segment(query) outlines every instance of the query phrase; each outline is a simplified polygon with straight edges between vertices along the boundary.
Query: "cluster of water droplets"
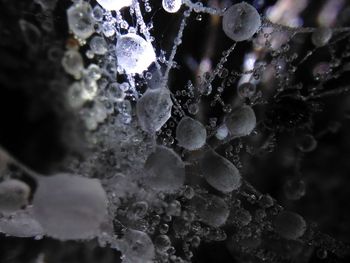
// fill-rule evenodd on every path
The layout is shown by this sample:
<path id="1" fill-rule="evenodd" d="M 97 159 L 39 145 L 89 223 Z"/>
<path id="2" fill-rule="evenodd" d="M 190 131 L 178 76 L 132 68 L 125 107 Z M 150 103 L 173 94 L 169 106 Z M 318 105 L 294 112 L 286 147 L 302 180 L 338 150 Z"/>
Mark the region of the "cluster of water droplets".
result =
<path id="1" fill-rule="evenodd" d="M 277 260 L 278 253 L 265 254 L 260 247 L 265 234 L 277 234 L 280 239 L 308 242 L 312 237 L 313 230 L 299 214 L 283 210 L 271 196 L 259 193 L 244 178 L 239 153 L 244 145 L 252 155 L 258 151 L 273 148 L 269 142 L 260 149 L 250 149 L 240 141 L 255 136 L 259 131 L 256 107 L 267 103 L 258 87 L 265 74 L 273 74 L 278 87 L 276 101 L 284 99 L 277 95 L 287 90 L 298 91 L 299 87 L 292 86 L 289 81 L 295 70 L 292 63 L 298 59 L 298 55 L 288 53 L 291 39 L 298 33 L 310 32 L 315 49 L 326 46 L 334 34 L 330 28 L 312 29 L 293 29 L 276 25 L 262 17 L 254 7 L 244 2 L 222 9 L 206 7 L 200 2 L 162 0 L 162 8 L 171 15 L 183 9 L 183 19 L 168 58 L 156 49 L 151 33 L 152 23 L 146 23 L 142 14 L 152 11 L 150 1 L 126 1 L 100 0 L 94 5 L 89 1 L 78 0 L 73 2 L 67 10 L 67 21 L 71 34 L 61 61 L 62 68 L 72 79 L 66 95 L 66 103 L 83 119 L 89 141 L 94 150 L 83 162 L 72 160 L 67 168 L 70 172 L 45 177 L 29 172 L 38 184 L 32 201 L 29 200 L 30 187 L 17 179 L 5 179 L 0 184 L 0 212 L 5 215 L 0 219 L 0 231 L 13 236 L 38 236 L 45 235 L 62 240 L 98 238 L 102 246 L 108 245 L 122 252 L 123 262 L 190 262 L 200 242 L 225 241 L 230 251 L 254 252 L 261 259 Z M 169 84 L 169 75 L 176 66 L 175 55 L 182 42 L 183 32 L 192 13 L 205 14 L 222 17 L 222 29 L 233 45 L 222 53 L 221 59 L 213 70 L 204 73 L 197 85 L 189 81 L 184 88 L 173 91 Z M 268 62 L 252 52 L 253 66 L 247 64 L 242 72 L 226 68 L 225 64 L 241 41 L 252 41 L 258 50 L 267 49 L 272 59 Z M 302 179 L 293 179 L 285 183 L 285 193 L 288 199 L 297 200 L 306 194 Z M 212 117 L 206 122 L 198 114 L 205 98 L 210 98 L 209 108 L 219 106 L 225 118 Z M 300 139 L 297 147 L 303 154 L 317 148 L 317 141 L 311 134 Z M 225 101 L 223 92 L 234 87 L 238 100 L 234 103 Z M 315 77 L 321 83 L 328 71 L 318 68 Z M 274 40 L 278 36 L 285 39 L 284 44 L 278 47 Z M 137 23 L 130 26 L 126 15 L 131 15 Z M 48 9 L 53 1 L 38 1 Z M 323 96 L 316 88 L 309 96 Z M 336 57 L 328 67 L 335 68 Z M 299 63 L 311 56 L 308 52 Z M 25 33 L 32 29 L 23 26 Z"/>

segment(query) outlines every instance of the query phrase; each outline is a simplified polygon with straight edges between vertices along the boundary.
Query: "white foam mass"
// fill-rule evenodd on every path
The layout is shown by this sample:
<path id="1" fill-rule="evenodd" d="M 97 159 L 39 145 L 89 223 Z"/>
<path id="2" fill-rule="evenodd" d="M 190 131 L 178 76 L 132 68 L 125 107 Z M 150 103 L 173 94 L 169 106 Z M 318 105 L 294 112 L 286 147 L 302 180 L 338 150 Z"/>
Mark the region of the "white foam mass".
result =
<path id="1" fill-rule="evenodd" d="M 258 30 L 261 26 L 261 19 L 259 14 L 256 9 L 252 6 L 244 2 L 242 2 L 231 6 L 231 7 L 226 10 L 223 16 L 223 22 L 222 20 L 223 29 L 226 35 L 230 38 L 235 41 L 242 41 L 250 39 Z"/>
<path id="2" fill-rule="evenodd" d="M 200 164 L 201 170 L 206 181 L 215 189 L 224 193 L 228 193 L 239 188 L 241 185 L 241 178 L 240 174 L 238 170 L 230 161 L 211 150 L 204 154 L 203 158 L 200 160 Z"/>
<path id="3" fill-rule="evenodd" d="M 145 168 L 147 176 L 145 179 L 145 183 L 154 190 L 168 192 L 172 192 L 178 190 L 184 184 L 185 176 L 185 171 L 184 164 L 179 156 L 172 150 L 166 147 L 162 146 L 157 146 L 154 152 L 149 155 L 147 159 L 145 164 Z"/>
<path id="4" fill-rule="evenodd" d="M 206 128 L 198 121 L 192 118 L 188 117 L 185 117 L 181 119 L 181 120 L 178 124 L 176 131 L 176 138 L 178 142 L 178 144 L 188 150 L 196 150 L 200 148 L 205 144 L 207 135 Z"/>
<path id="5" fill-rule="evenodd" d="M 156 89 L 148 89 L 138 101 L 136 105 L 136 111 L 139 124 L 141 129 L 149 133 L 154 133 L 159 130 L 168 120 L 171 116 L 171 110 L 173 104 L 170 95 L 170 91 L 165 88 L 158 88 Z"/>
<path id="6" fill-rule="evenodd" d="M 95 0 L 105 9 L 111 11 L 119 11 L 121 8 L 130 6 L 132 4 L 132 0 Z"/>
<path id="7" fill-rule="evenodd" d="M 44 177 L 39 180 L 39 184 L 34 196 L 33 201 L 34 213 L 35 217 L 42 226 L 47 235 L 61 240 L 88 239 L 93 237 L 98 233 L 100 225 L 104 220 L 107 214 L 107 199 L 106 194 L 100 183 L 97 179 L 91 179 L 69 174 L 58 174 L 48 177 Z"/>
<path id="8" fill-rule="evenodd" d="M 140 74 L 148 68 L 152 62 L 156 61 L 156 56 L 152 44 L 140 36 L 134 33 L 128 33 L 117 38 L 116 50 L 117 62 L 120 67 L 128 74 L 133 74 L 137 73 Z"/>

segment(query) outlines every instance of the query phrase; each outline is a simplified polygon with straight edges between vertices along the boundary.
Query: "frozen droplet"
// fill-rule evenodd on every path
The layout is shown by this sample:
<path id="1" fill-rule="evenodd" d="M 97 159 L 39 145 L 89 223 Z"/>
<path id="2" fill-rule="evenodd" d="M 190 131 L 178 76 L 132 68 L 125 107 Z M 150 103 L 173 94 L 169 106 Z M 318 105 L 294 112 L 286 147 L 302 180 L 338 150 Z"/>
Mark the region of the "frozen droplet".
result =
<path id="1" fill-rule="evenodd" d="M 104 9 L 112 11 L 117 11 L 124 7 L 127 7 L 131 5 L 132 4 L 132 0 L 96 0 Z"/>
<path id="2" fill-rule="evenodd" d="M 159 235 L 155 237 L 155 246 L 157 250 L 161 252 L 165 252 L 171 245 L 171 243 L 170 238 L 166 235 Z"/>
<path id="3" fill-rule="evenodd" d="M 91 40 L 90 43 L 90 47 L 93 53 L 94 53 L 98 55 L 102 55 L 106 53 L 107 51 L 107 44 L 103 37 L 98 36 L 94 36 Z"/>
<path id="4" fill-rule="evenodd" d="M 91 179 L 69 174 L 58 174 L 48 177 L 40 178 L 38 186 L 34 195 L 33 201 L 34 213 L 35 217 L 44 229 L 47 235 L 61 240 L 82 239 L 89 239 L 94 237 L 98 233 L 101 222 L 103 223 L 107 214 L 107 197 L 105 192 L 100 183 L 97 179 Z"/>
<path id="5" fill-rule="evenodd" d="M 252 6 L 244 2 L 242 2 L 232 6 L 225 11 L 223 17 L 223 29 L 226 35 L 230 38 L 235 41 L 242 41 L 250 39 L 253 35 L 257 32 L 261 25 L 261 19 L 259 14 L 256 9 Z"/>
<path id="6" fill-rule="evenodd" d="M 162 0 L 162 5 L 165 11 L 169 12 L 170 13 L 175 13 L 180 9 L 182 4 L 182 0 Z"/>
<path id="7" fill-rule="evenodd" d="M 74 108 L 75 109 L 82 107 L 83 105 L 86 101 L 85 90 L 81 82 L 73 82 L 70 86 L 67 91 L 67 101 L 70 107 Z"/>
<path id="8" fill-rule="evenodd" d="M 215 135 L 217 139 L 222 140 L 224 140 L 228 135 L 228 130 L 226 125 L 224 124 L 222 125 L 217 129 L 216 134 L 217 135 Z"/>
<path id="9" fill-rule="evenodd" d="M 95 81 L 101 78 L 102 74 L 101 70 L 99 66 L 95 64 L 90 64 L 85 72 L 86 77 L 90 80 Z"/>
<path id="10" fill-rule="evenodd" d="M 25 210 L 20 210 L 14 213 L 9 217 L 4 217 L 0 218 L 0 232 L 4 233 L 11 236 L 20 237 L 32 237 L 41 236 L 44 234 L 44 230 L 35 218 L 34 219 L 32 208 L 29 207 Z"/>
<path id="11" fill-rule="evenodd" d="M 162 146 L 157 146 L 154 152 L 149 155 L 146 161 L 145 165 L 146 177 L 144 181 L 146 185 L 147 185 L 153 189 L 159 191 L 172 192 L 177 190 L 183 186 L 185 178 L 185 171 L 184 164 L 178 155 L 172 150 L 166 147 Z"/>
<path id="12" fill-rule="evenodd" d="M 104 10 L 98 5 L 96 5 L 93 9 L 92 14 L 93 18 L 97 21 L 102 21 L 103 19 L 104 14 Z"/>
<path id="13" fill-rule="evenodd" d="M 108 88 L 108 92 L 107 94 L 109 99 L 112 101 L 120 102 L 123 101 L 126 95 L 124 90 L 122 87 L 122 85 L 116 82 L 115 83 L 111 83 Z"/>
<path id="14" fill-rule="evenodd" d="M 225 201 L 221 198 L 217 196 L 213 195 L 209 195 L 204 197 L 200 196 L 196 196 L 190 201 L 195 210 L 199 218 L 199 220 L 206 224 L 210 225 L 208 226 L 218 227 L 222 226 L 226 222 L 230 212 L 228 206 Z"/>
<path id="15" fill-rule="evenodd" d="M 242 98 L 250 98 L 254 95 L 256 91 L 256 87 L 253 83 L 247 82 L 238 86 L 238 90 L 237 91 L 238 95 Z"/>
<path id="16" fill-rule="evenodd" d="M 171 201 L 173 202 L 170 202 L 166 208 L 166 214 L 172 216 L 180 216 L 181 212 L 181 203 L 179 201 L 175 200 Z"/>
<path id="17" fill-rule="evenodd" d="M 96 100 L 93 104 L 92 108 L 88 109 L 84 109 L 81 113 L 83 121 L 84 120 L 86 128 L 89 130 L 95 130 L 98 126 L 98 124 L 103 122 L 107 117 L 107 111 L 105 107 L 101 102 L 97 101 Z"/>
<path id="18" fill-rule="evenodd" d="M 78 79 L 79 77 L 80 79 L 81 75 L 84 65 L 83 67 L 83 59 L 81 55 L 78 51 L 74 50 L 67 50 L 64 54 L 64 55 L 61 62 L 64 69 L 67 73 L 73 76 Z"/>
<path id="19" fill-rule="evenodd" d="M 239 225 L 244 226 L 248 225 L 252 220 L 252 217 L 248 210 L 242 208 L 235 211 L 234 212 L 234 216 L 235 220 Z"/>
<path id="20" fill-rule="evenodd" d="M 329 28 L 319 28 L 315 30 L 312 35 L 312 43 L 317 47 L 325 46 L 329 41 L 332 37 L 332 30 Z"/>
<path id="21" fill-rule="evenodd" d="M 148 203 L 144 201 L 140 201 L 135 203 L 131 206 L 130 212 L 129 210 L 128 217 L 131 219 L 138 219 L 143 218 L 146 216 L 148 209 Z"/>
<path id="22" fill-rule="evenodd" d="M 227 116 L 226 121 L 226 125 L 230 132 L 232 136 L 238 137 L 245 136 L 249 135 L 252 132 L 256 125 L 256 117 L 253 109 L 249 106 L 242 106 L 234 111 L 229 115 Z"/>
<path id="23" fill-rule="evenodd" d="M 198 113 L 199 109 L 199 107 L 197 103 L 193 103 L 189 105 L 188 108 L 188 112 L 193 115 L 196 115 Z"/>
<path id="24" fill-rule="evenodd" d="M 144 232 L 130 229 L 127 229 L 124 234 L 124 235 L 120 242 L 119 248 L 123 254 L 124 258 L 123 257 L 123 262 L 128 263 L 148 263 L 153 262 L 155 255 L 155 249 L 152 241 L 150 237 Z"/>
<path id="25" fill-rule="evenodd" d="M 122 123 L 127 124 L 131 122 L 132 118 L 132 109 L 131 104 L 129 100 L 121 100 L 123 101 L 119 101 L 116 103 L 116 107 L 118 114 L 118 118 Z"/>
<path id="26" fill-rule="evenodd" d="M 91 5 L 87 2 L 83 1 L 79 1 L 71 6 L 67 11 L 68 23 L 70 30 L 79 38 L 83 40 L 84 40 L 91 36 L 94 32 L 94 23 L 92 15 L 92 10 Z"/>
<path id="27" fill-rule="evenodd" d="M 10 213 L 16 211 L 20 209 L 24 206 L 27 205 L 30 192 L 30 190 L 29 186 L 25 183 L 21 181 L 14 179 L 10 179 L 4 181 L 0 183 L 0 212 L 5 213 Z"/>
<path id="28" fill-rule="evenodd" d="M 102 31 L 105 36 L 109 38 L 115 35 L 116 31 L 115 32 L 115 27 L 112 22 L 107 21 L 102 24 Z"/>
<path id="29" fill-rule="evenodd" d="M 118 37 L 117 41 L 116 50 L 117 62 L 120 67 L 128 74 L 132 74 L 136 73 L 140 74 L 148 68 L 150 64 L 156 60 L 156 56 L 151 43 L 147 41 L 139 35 L 133 33 L 129 33 Z"/>
<path id="30" fill-rule="evenodd" d="M 284 211 L 277 215 L 277 216 L 274 221 L 274 223 L 275 231 L 281 236 L 286 239 L 296 240 L 297 239 L 301 237 L 305 232 L 307 226 L 305 221 L 303 217 L 296 213 L 288 211 Z"/>
<path id="31" fill-rule="evenodd" d="M 241 186 L 241 178 L 240 174 L 238 170 L 230 161 L 214 152 L 215 151 L 209 150 L 211 151 L 206 152 L 203 157 L 200 161 L 201 170 L 206 181 L 215 189 L 224 193 L 227 193 L 237 189 Z"/>
<path id="32" fill-rule="evenodd" d="M 205 144 L 207 135 L 206 128 L 198 121 L 192 118 L 188 117 L 185 117 L 181 119 L 181 120 L 178 124 L 176 131 L 176 138 L 178 142 L 179 145 L 188 150 L 196 150 L 200 148 Z"/>
<path id="33" fill-rule="evenodd" d="M 143 130 L 150 133 L 154 133 L 159 130 L 168 120 L 171 116 L 171 110 L 173 104 L 170 95 L 170 91 L 166 88 L 160 88 L 156 89 L 148 89 L 138 101 L 136 105 L 136 111 L 138 119 L 139 124 Z"/>

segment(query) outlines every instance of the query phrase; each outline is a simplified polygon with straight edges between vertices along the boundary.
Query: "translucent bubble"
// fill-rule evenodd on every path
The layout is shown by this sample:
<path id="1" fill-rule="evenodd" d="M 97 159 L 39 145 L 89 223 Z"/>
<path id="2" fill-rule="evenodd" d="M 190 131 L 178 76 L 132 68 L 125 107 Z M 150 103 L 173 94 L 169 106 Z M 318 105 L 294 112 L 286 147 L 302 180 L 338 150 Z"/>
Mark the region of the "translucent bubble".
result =
<path id="1" fill-rule="evenodd" d="M 227 116 L 226 121 L 226 125 L 232 135 L 236 137 L 246 136 L 250 134 L 252 132 L 256 125 L 256 117 L 253 109 L 249 106 L 245 105 L 237 109 Z"/>
<path id="2" fill-rule="evenodd" d="M 223 29 L 226 35 L 230 38 L 235 41 L 242 41 L 247 40 L 253 36 L 257 32 L 261 25 L 261 19 L 259 14 L 256 9 L 252 6 L 244 2 L 242 2 L 232 6 L 226 10 L 223 16 Z"/>
<path id="3" fill-rule="evenodd" d="M 150 64 L 156 60 L 156 56 L 151 43 L 147 41 L 143 38 L 133 33 L 129 33 L 119 37 L 117 41 L 116 49 L 116 53 L 118 64 L 127 74 L 131 74 L 138 73 L 140 74 L 148 68 Z"/>
<path id="4" fill-rule="evenodd" d="M 67 174 L 59 174 L 48 177 L 41 178 L 33 198 L 34 216 L 43 227 L 47 235 L 61 240 L 80 239 L 88 239 L 93 237 L 98 233 L 100 225 L 105 219 L 107 212 L 107 196 L 99 181 L 95 179 L 91 179 Z"/>
<path id="5" fill-rule="evenodd" d="M 253 83 L 247 82 L 238 86 L 238 91 L 237 89 L 238 95 L 242 98 L 250 98 L 254 95 L 256 91 L 256 87 Z"/>
<path id="6" fill-rule="evenodd" d="M 90 47 L 93 52 L 94 53 L 98 55 L 102 55 L 106 53 L 107 51 L 107 44 L 103 37 L 98 36 L 94 36 L 91 40 L 90 43 Z"/>
<path id="7" fill-rule="evenodd" d="M 176 131 L 176 138 L 178 142 L 179 145 L 188 150 L 196 150 L 200 148 L 205 144 L 207 135 L 206 129 L 200 122 L 189 117 L 185 117 L 181 119 L 181 120 L 178 124 Z"/>
<path id="8" fill-rule="evenodd" d="M 80 1 L 75 4 L 74 4 L 67 10 L 68 24 L 71 31 L 79 38 L 83 40 L 84 40 L 91 36 L 94 32 L 94 22 L 92 16 L 92 9 L 89 3 L 84 1 Z"/>
<path id="9" fill-rule="evenodd" d="M 124 7 L 127 7 L 131 5 L 132 4 L 132 0 L 96 0 L 104 9 L 112 11 L 112 10 L 117 11 Z"/>
<path id="10" fill-rule="evenodd" d="M 227 193 L 237 189 L 241 186 L 241 177 L 239 172 L 237 168 L 229 161 L 223 157 L 219 155 L 213 151 L 208 151 L 203 157 L 200 161 L 201 170 L 206 181 L 214 188 L 224 193 Z"/>
<path id="11" fill-rule="evenodd" d="M 171 116 L 171 111 L 173 103 L 170 96 L 170 91 L 165 88 L 160 88 L 156 89 L 148 89 L 138 101 L 136 105 L 136 111 L 139 123 L 139 124 L 143 130 L 150 133 L 154 133 L 159 130 L 168 120 Z"/>
<path id="12" fill-rule="evenodd" d="M 154 152 L 149 155 L 147 159 L 145 164 L 145 168 L 147 175 L 145 179 L 145 184 L 146 184 L 155 190 L 168 192 L 172 192 L 177 190 L 183 186 L 185 178 L 185 171 L 184 164 L 178 155 L 172 150 L 168 148 L 161 146 L 157 146 Z"/>
<path id="13" fill-rule="evenodd" d="M 155 249 L 151 239 L 147 234 L 141 231 L 133 230 L 128 228 L 125 232 L 123 237 L 121 241 L 120 248 L 124 256 L 123 262 L 130 263 L 142 263 L 153 262 L 155 255 Z"/>
<path id="14" fill-rule="evenodd" d="M 316 30 L 315 30 L 312 35 L 312 43 L 317 47 L 325 46 L 329 41 L 332 37 L 332 30 L 329 28 L 320 28 Z"/>
<path id="15" fill-rule="evenodd" d="M 41 40 L 42 36 L 40 30 L 33 24 L 29 22 L 22 19 L 19 22 L 20 27 L 24 38 L 25 43 L 33 50 L 37 50 L 39 47 L 41 43 Z"/>
<path id="16" fill-rule="evenodd" d="M 222 226 L 226 222 L 230 212 L 228 207 L 225 201 L 221 198 L 217 196 L 213 195 L 209 195 L 204 197 L 195 196 L 191 201 L 191 203 L 194 207 L 194 208 L 198 215 L 200 221 L 204 223 L 214 227 L 218 227 Z"/>
<path id="17" fill-rule="evenodd" d="M 295 240 L 302 236 L 305 232 L 306 228 L 306 223 L 304 219 L 299 214 L 292 212 L 287 211 L 283 211 L 275 218 L 274 223 L 275 231 L 284 238 L 287 239 Z"/>
<path id="18" fill-rule="evenodd" d="M 170 13 L 175 13 L 180 9 L 182 4 L 182 0 L 162 0 L 162 5 L 165 11 L 169 12 Z"/>
<path id="19" fill-rule="evenodd" d="M 67 50 L 62 58 L 61 64 L 66 72 L 71 75 L 78 79 L 79 78 L 81 77 L 82 71 L 84 67 L 83 64 L 83 59 L 81 55 L 78 51 L 74 50 Z"/>
<path id="20" fill-rule="evenodd" d="M 14 179 L 10 179 L 0 183 L 0 212 L 5 213 L 10 213 L 16 211 L 20 209 L 24 206 L 27 205 L 30 192 L 30 189 L 28 185 L 21 181 Z"/>

